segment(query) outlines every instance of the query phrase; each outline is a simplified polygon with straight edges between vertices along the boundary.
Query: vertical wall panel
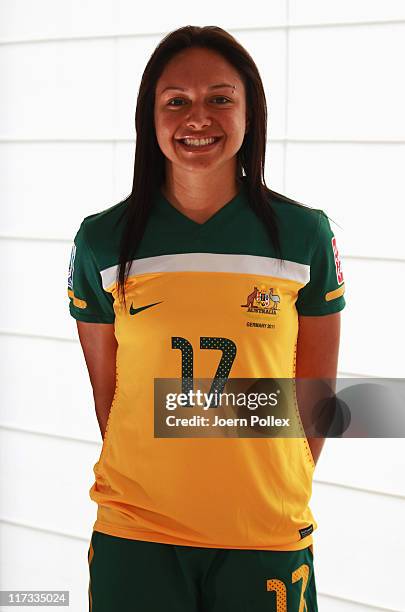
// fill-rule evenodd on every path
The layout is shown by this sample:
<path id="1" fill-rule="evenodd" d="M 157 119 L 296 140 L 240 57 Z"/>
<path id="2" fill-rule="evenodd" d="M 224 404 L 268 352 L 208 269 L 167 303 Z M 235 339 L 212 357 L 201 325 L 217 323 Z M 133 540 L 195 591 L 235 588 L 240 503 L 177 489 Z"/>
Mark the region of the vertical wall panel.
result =
<path id="1" fill-rule="evenodd" d="M 399 77 L 403 70 L 405 22 L 392 25 L 377 25 L 373 26 L 308 28 L 292 30 L 290 34 L 288 116 L 288 136 L 295 138 L 382 140 L 405 140 L 405 117 L 403 110 L 405 103 L 405 81 Z"/>
<path id="2" fill-rule="evenodd" d="M 91 41 L 58 42 L 0 45 L 0 72 L 2 83 L 2 95 L 0 99 L 0 139 L 33 139 L 38 140 L 106 138 L 113 138 L 113 126 L 115 119 L 113 112 L 113 102 L 115 94 L 113 84 L 114 57 L 112 40 Z"/>
<path id="3" fill-rule="evenodd" d="M 0 235 L 5 236 L 72 240 L 83 217 L 109 207 L 113 202 L 114 177 L 113 172 L 113 146 L 112 142 L 90 143 L 67 142 L 63 145 L 59 142 L 44 143 L 36 142 L 29 143 L 3 142 L 0 146 L 0 166 L 5 170 L 0 175 L 0 192 L 7 203 L 0 217 Z"/>

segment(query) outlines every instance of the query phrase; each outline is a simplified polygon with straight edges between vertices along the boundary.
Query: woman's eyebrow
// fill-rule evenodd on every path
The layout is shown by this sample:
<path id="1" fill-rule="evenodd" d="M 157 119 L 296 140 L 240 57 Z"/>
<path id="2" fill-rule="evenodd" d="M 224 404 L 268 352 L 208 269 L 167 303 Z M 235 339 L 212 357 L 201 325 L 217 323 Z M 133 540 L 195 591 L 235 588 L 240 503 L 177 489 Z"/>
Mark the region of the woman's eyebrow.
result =
<path id="1" fill-rule="evenodd" d="M 229 87 L 235 90 L 237 86 L 226 83 L 218 83 L 220 84 L 215 84 L 208 87 L 209 90 L 226 87 Z M 178 86 L 166 86 L 161 92 L 161 94 L 170 89 L 170 90 L 174 90 L 187 91 L 187 88 L 183 88 Z"/>

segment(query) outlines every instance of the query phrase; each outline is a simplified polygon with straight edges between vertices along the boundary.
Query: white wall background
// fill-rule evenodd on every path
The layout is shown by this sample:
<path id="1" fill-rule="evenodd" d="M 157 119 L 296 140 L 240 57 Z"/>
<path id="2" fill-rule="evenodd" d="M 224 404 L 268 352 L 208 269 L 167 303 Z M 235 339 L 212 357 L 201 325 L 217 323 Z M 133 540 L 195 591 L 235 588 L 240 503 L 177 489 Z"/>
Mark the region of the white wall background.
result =
<path id="1" fill-rule="evenodd" d="M 401 0 L 304 0 L 282 0 L 238 2 L 153 2 L 139 6 L 132 0 L 2 0 L 0 7 L 0 195 L 2 203 L 0 222 L 0 255 L 3 266 L 0 343 L 2 357 L 0 432 L 1 489 L 0 518 L 1 554 L 0 589 L 69 589 L 72 612 L 87 610 L 87 549 L 97 506 L 87 497 L 100 449 L 100 439 L 86 367 L 77 336 L 76 323 L 68 314 L 67 275 L 71 243 L 83 217 L 118 202 L 130 192 L 134 157 L 134 115 L 139 79 L 150 53 L 165 33 L 183 25 L 219 25 L 231 31 L 253 55 L 264 81 L 269 109 L 268 186 L 313 207 L 323 208 L 341 227 L 333 226 L 338 239 L 347 286 L 347 308 L 343 311 L 339 375 L 404 377 L 403 345 L 405 338 L 402 310 L 405 302 L 405 257 L 404 236 L 405 89 L 403 73 L 405 46 L 405 3 Z M 328 440 L 316 469 L 311 507 L 320 525 L 315 536 L 315 564 L 320 612 L 405 611 L 404 563 L 405 459 L 403 440 L 351 440 Z"/>

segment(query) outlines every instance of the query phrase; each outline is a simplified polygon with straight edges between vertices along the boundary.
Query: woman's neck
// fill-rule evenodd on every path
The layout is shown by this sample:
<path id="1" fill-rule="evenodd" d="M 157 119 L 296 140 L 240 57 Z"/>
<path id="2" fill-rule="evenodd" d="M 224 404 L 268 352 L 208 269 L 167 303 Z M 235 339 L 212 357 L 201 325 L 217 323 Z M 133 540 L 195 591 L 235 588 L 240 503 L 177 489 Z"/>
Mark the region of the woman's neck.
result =
<path id="1" fill-rule="evenodd" d="M 166 182 L 161 186 L 161 190 L 166 199 L 176 208 L 194 221 L 202 223 L 214 214 L 227 203 L 235 197 L 241 188 L 241 183 L 236 174 L 226 177 L 223 173 L 219 172 L 208 174 L 195 172 L 184 175 L 177 176 L 170 171 L 166 173 Z"/>

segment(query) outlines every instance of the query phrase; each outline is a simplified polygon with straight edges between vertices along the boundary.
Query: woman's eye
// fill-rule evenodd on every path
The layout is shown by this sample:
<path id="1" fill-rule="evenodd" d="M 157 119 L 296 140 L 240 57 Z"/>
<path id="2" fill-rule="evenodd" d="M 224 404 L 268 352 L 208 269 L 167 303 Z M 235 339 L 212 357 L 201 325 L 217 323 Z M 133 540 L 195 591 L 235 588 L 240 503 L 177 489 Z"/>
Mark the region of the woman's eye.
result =
<path id="1" fill-rule="evenodd" d="M 229 102 L 231 101 L 227 98 L 223 96 L 217 96 L 213 99 L 219 100 L 217 99 L 224 100 L 225 102 Z"/>
<path id="2" fill-rule="evenodd" d="M 169 100 L 168 105 L 170 106 L 174 106 L 170 103 L 172 102 L 177 101 L 179 100 L 182 101 L 182 99 L 180 98 L 176 98 Z M 178 105 L 173 105 L 176 106 Z"/>

